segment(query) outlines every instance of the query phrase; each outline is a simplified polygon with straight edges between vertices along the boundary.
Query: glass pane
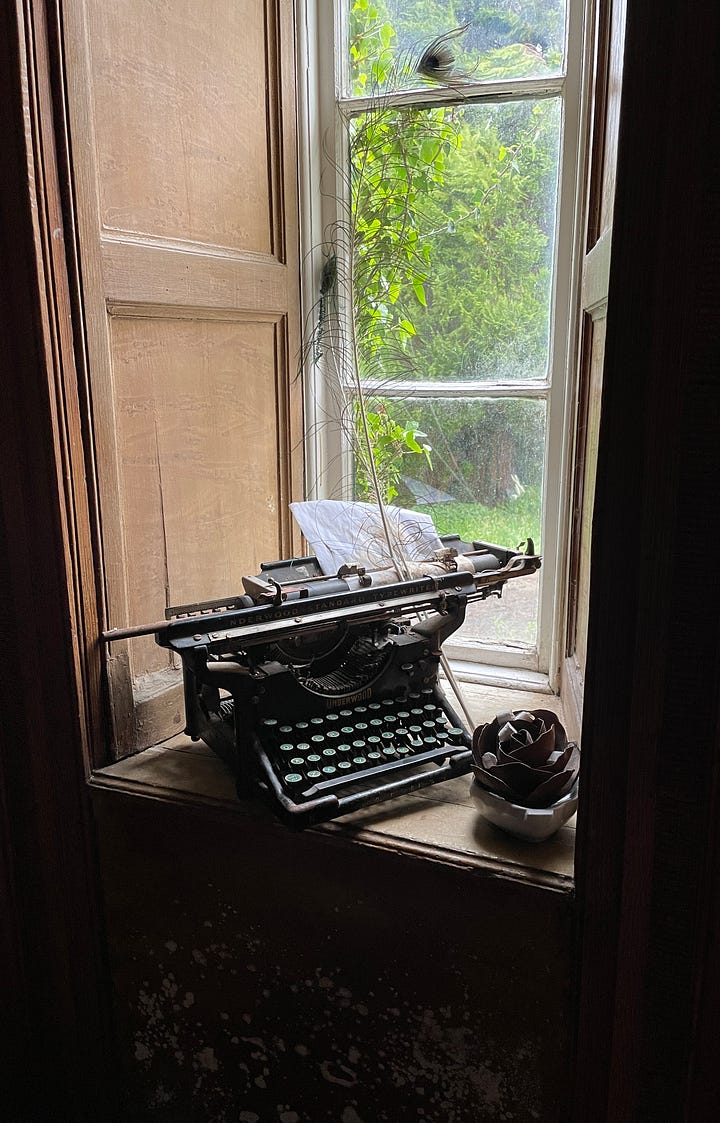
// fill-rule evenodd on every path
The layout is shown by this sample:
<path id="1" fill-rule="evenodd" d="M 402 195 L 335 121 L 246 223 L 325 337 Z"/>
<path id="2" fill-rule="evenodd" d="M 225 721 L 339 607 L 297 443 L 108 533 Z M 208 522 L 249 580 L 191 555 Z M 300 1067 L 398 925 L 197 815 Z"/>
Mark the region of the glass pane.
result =
<path id="1" fill-rule="evenodd" d="M 514 548 L 530 536 L 539 552 L 541 545 L 542 483 L 546 418 L 545 401 L 514 399 L 409 400 L 386 399 L 369 402 L 371 430 L 376 438 L 375 462 L 386 500 L 421 511 L 431 516 L 439 533 L 457 533 L 467 540 L 482 540 Z M 464 627 L 453 638 L 453 642 L 479 640 L 523 645 L 535 643 L 538 578 L 528 577 L 509 582 L 500 601 L 493 598 L 471 609 Z M 366 472 L 359 456 L 356 460 L 356 496 L 371 499 Z"/>
<path id="2" fill-rule="evenodd" d="M 362 376 L 385 379 L 454 380 L 488 381 L 547 378 L 561 114 L 560 99 L 505 104 L 426 109 L 381 107 L 353 118 L 351 134 L 352 186 L 351 237 L 355 272 L 354 311 Z"/>
<path id="3" fill-rule="evenodd" d="M 348 0 L 350 94 L 368 94 L 377 90 L 417 88 L 444 76 L 454 82 L 554 76 L 562 72 L 564 43 L 565 0 Z M 466 25 L 468 29 L 456 37 L 448 34 Z"/>

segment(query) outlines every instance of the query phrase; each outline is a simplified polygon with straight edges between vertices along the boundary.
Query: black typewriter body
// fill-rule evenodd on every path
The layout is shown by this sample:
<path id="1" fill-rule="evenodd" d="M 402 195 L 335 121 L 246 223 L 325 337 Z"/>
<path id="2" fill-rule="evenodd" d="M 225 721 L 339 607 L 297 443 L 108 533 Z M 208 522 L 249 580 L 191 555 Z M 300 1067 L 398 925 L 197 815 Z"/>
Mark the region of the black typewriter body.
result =
<path id="1" fill-rule="evenodd" d="M 507 580 L 535 571 L 542 563 L 529 542 L 527 553 L 447 535 L 437 556 L 419 564 L 408 579 L 399 580 L 395 569 L 370 571 L 354 565 L 342 566 L 334 576 L 324 575 L 315 557 L 265 563 L 258 576 L 243 578 L 244 592 L 241 596 L 167 609 L 166 622 L 104 633 L 107 641 L 155 632 L 156 643 L 174 652 L 182 661 L 187 735 L 208 744 L 235 772 L 240 799 L 261 793 L 285 823 L 300 829 L 471 771 L 470 734 L 444 695 L 438 681 L 443 642 L 463 623 L 468 601 L 500 594 Z"/>
<path id="2" fill-rule="evenodd" d="M 300 829 L 471 771 L 470 735 L 438 682 L 442 642 L 463 623 L 469 597 L 499 595 L 505 579 L 538 567 L 539 558 L 450 536 L 442 540 L 446 555 L 438 573 L 403 580 L 347 565 L 334 576 L 323 575 L 315 557 L 266 563 L 257 577 L 244 579 L 245 595 L 225 604 L 216 602 L 167 610 L 174 618 L 156 633 L 157 642 L 179 654 L 183 664 L 187 734 L 206 743 L 234 770 L 241 799 L 260 791 L 286 823 Z M 458 569 L 452 558 L 464 553 L 466 569 Z"/>

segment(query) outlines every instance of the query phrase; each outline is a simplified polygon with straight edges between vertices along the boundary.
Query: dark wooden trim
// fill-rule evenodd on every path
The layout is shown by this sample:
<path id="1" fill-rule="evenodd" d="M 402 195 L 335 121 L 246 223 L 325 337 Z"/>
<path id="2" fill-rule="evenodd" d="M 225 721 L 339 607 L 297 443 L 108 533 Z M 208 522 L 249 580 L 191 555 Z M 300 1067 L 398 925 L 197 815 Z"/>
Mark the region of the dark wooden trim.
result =
<path id="1" fill-rule="evenodd" d="M 720 226 L 717 199 L 719 168 L 717 43 L 720 39 L 720 9 L 715 5 L 688 6 L 678 1 L 633 0 L 628 6 L 600 440 L 594 519 L 577 870 L 579 926 L 576 1080 L 574 1118 L 580 1123 L 634 1123 L 650 1119 L 703 1121 L 717 1118 L 717 1103 L 709 1103 L 708 1011 L 720 1005 L 712 939 L 698 938 L 698 927 L 715 915 L 720 884 L 713 819 L 719 780 L 718 681 L 720 670 L 720 595 L 715 561 L 718 551 L 717 419 L 720 415 Z"/>
<path id="2" fill-rule="evenodd" d="M 13 996 L 13 1009 L 3 1009 L 3 1024 L 19 1030 L 16 1048 L 23 1058 L 15 1070 L 18 1115 L 5 1118 L 83 1120 L 113 1117 L 106 1097 L 110 1035 L 101 911 L 86 778 L 88 713 L 85 705 L 83 627 L 92 607 L 93 581 L 81 587 L 77 576 L 93 570 L 83 526 L 84 456 L 79 437 L 66 271 L 64 267 L 62 209 L 56 174 L 46 5 L 40 0 L 26 0 L 0 9 L 0 133 L 4 141 L 0 176 L 0 251 L 3 285 L 0 295 L 0 348 L 3 370 L 3 438 L 0 444 L 0 573 L 2 640 L 0 647 L 0 759 L 4 845 L 8 873 L 9 939 L 23 985 Z"/>

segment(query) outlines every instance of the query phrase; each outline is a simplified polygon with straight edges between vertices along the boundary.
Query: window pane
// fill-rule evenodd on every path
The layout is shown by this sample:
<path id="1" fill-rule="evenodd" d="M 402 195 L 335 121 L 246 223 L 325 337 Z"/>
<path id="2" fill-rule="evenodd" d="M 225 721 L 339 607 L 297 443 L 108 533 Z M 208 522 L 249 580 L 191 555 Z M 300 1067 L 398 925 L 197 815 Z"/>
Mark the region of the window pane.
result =
<path id="1" fill-rule="evenodd" d="M 378 88 L 414 88 L 425 84 L 417 65 L 432 44 L 439 62 L 447 61 L 439 51 L 450 51 L 453 62 L 451 80 L 464 77 L 473 81 L 552 76 L 561 73 L 563 64 L 565 9 L 566 0 L 405 0 L 348 0 L 350 94 L 367 94 Z M 466 24 L 470 25 L 465 33 L 438 46 L 434 40 Z"/>
<path id="2" fill-rule="evenodd" d="M 351 135 L 355 315 L 362 372 L 366 378 L 488 381 L 547 378 L 561 109 L 559 99 L 505 104 L 426 109 L 381 107 L 353 119 Z"/>
<path id="3" fill-rule="evenodd" d="M 482 540 L 513 548 L 531 536 L 536 550 L 540 551 L 543 458 L 546 408 L 542 400 L 387 400 L 368 403 L 376 433 L 376 464 L 386 499 L 429 514 L 440 533 L 457 533 L 467 540 Z M 467 622 L 452 640 L 489 642 L 528 644 L 535 643 L 538 581 L 534 576 L 508 583 L 501 602 L 493 598 L 469 610 Z M 356 465 L 356 497 L 372 500 L 366 476 L 358 458 Z M 430 452 L 413 451 L 413 447 L 429 446 Z"/>

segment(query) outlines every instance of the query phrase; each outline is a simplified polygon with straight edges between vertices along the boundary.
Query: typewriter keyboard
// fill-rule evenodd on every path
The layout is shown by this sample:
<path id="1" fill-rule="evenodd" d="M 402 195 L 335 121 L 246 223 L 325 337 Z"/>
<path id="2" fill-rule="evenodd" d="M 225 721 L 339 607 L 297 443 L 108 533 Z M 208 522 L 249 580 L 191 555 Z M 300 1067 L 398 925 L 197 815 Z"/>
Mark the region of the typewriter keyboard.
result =
<path id="1" fill-rule="evenodd" d="M 457 719 L 446 711 L 434 690 L 428 690 L 396 698 L 372 701 L 292 722 L 268 717 L 261 724 L 260 740 L 284 789 L 293 800 L 306 799 L 371 778 L 442 760 L 469 747 L 468 733 L 454 723 Z"/>

